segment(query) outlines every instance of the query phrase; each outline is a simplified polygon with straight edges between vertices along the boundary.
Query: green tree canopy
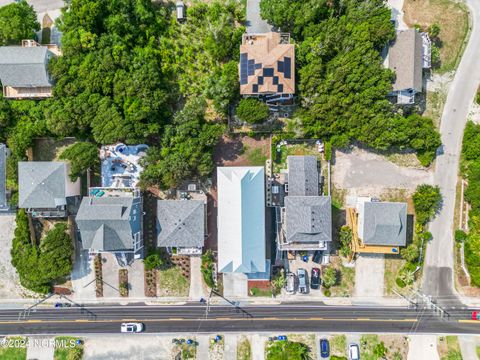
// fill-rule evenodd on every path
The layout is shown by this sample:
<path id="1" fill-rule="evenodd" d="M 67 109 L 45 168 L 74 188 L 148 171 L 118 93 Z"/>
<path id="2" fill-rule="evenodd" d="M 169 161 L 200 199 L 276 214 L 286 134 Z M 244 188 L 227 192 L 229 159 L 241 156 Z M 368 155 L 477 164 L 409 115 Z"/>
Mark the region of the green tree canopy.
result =
<path id="1" fill-rule="evenodd" d="M 322 283 L 324 287 L 329 288 L 337 284 L 337 270 L 332 267 L 327 267 L 323 273 L 323 276 Z"/>
<path id="2" fill-rule="evenodd" d="M 308 346 L 304 344 L 299 342 L 285 341 L 276 341 L 268 345 L 266 360 L 306 360 L 310 358 Z"/>
<path id="3" fill-rule="evenodd" d="M 441 208 L 442 198 L 439 187 L 427 184 L 423 184 L 418 186 L 415 192 L 412 197 L 415 209 L 416 219 L 419 224 L 424 225 L 434 217 Z"/>
<path id="4" fill-rule="evenodd" d="M 240 120 L 244 121 L 250 124 L 260 123 L 266 120 L 269 115 L 269 110 L 268 105 L 261 101 L 254 98 L 245 98 L 240 101 L 238 106 L 236 110 L 236 114 Z"/>
<path id="5" fill-rule="evenodd" d="M 20 1 L 1 7 L 0 8 L 0 45 L 20 45 L 22 40 L 32 39 L 36 39 L 36 31 L 40 30 L 40 25 L 37 20 L 37 16 L 33 6 L 29 5 L 25 0 Z"/>
<path id="6" fill-rule="evenodd" d="M 60 159 L 67 160 L 70 162 L 70 177 L 71 181 L 75 181 L 88 169 L 94 170 L 99 168 L 99 155 L 97 146 L 95 144 L 87 142 L 77 142 L 64 150 L 60 156 Z"/>

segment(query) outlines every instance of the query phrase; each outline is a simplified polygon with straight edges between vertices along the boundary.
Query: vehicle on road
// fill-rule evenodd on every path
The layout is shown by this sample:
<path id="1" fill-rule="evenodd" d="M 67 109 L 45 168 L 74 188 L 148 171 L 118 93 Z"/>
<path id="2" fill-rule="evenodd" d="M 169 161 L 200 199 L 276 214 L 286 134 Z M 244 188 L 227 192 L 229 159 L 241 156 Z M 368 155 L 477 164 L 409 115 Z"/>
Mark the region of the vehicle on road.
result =
<path id="1" fill-rule="evenodd" d="M 308 293 L 307 292 L 307 273 L 305 269 L 301 268 L 299 268 L 298 270 L 297 268 L 298 285 L 298 289 L 299 293 L 304 294 Z"/>
<path id="2" fill-rule="evenodd" d="M 471 318 L 473 320 L 480 320 L 480 312 L 478 311 L 472 311 Z"/>
<path id="3" fill-rule="evenodd" d="M 353 344 L 349 344 L 348 352 L 349 358 L 349 360 L 360 360 L 360 353 L 358 344 L 351 343 Z"/>
<path id="4" fill-rule="evenodd" d="M 288 294 L 294 294 L 296 289 L 296 278 L 294 273 L 290 272 L 288 272 L 286 278 L 286 284 L 285 289 Z"/>
<path id="5" fill-rule="evenodd" d="M 310 285 L 311 289 L 319 289 L 320 285 L 320 269 L 318 268 L 312 268 L 311 275 Z"/>
<path id="6" fill-rule="evenodd" d="M 144 329 L 144 324 L 142 323 L 122 323 L 121 326 L 121 332 L 124 333 L 138 333 L 143 331 Z"/>
<path id="7" fill-rule="evenodd" d="M 320 340 L 320 353 L 322 358 L 328 358 L 330 355 L 329 342 L 326 338 Z"/>

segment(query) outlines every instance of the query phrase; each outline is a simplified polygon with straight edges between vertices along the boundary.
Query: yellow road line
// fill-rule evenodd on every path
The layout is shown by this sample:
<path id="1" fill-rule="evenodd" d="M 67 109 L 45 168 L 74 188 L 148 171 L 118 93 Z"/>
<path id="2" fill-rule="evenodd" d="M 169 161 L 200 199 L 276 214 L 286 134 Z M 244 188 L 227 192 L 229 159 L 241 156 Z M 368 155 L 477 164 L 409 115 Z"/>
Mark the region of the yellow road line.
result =
<path id="1" fill-rule="evenodd" d="M 470 320 L 464 319 L 462 320 L 462 319 L 457 321 L 460 323 L 471 323 L 480 324 L 480 321 L 476 320 Z"/>
<path id="2" fill-rule="evenodd" d="M 370 318 L 357 318 L 358 321 L 370 321 Z"/>

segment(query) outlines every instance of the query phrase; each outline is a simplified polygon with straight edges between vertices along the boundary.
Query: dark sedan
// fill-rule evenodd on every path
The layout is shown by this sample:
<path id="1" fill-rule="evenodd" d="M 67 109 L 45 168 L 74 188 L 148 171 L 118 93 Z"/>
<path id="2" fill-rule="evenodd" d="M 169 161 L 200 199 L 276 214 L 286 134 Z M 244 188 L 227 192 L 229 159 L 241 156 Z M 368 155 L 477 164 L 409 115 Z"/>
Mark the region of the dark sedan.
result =
<path id="1" fill-rule="evenodd" d="M 310 285 L 312 289 L 319 289 L 320 285 L 320 269 L 318 268 L 312 268 L 311 274 L 311 278 Z"/>

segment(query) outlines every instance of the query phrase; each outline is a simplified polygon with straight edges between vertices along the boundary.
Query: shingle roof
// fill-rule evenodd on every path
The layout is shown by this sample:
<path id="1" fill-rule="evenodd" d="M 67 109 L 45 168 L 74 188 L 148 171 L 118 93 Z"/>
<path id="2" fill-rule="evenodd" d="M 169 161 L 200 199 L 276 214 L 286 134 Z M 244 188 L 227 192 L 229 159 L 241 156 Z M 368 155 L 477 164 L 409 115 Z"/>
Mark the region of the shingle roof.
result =
<path id="1" fill-rule="evenodd" d="M 159 224 L 159 231 L 157 239 L 157 246 L 162 247 L 203 247 L 204 243 L 205 229 L 205 206 L 203 201 L 199 200 L 157 200 L 157 217 Z"/>
<path id="2" fill-rule="evenodd" d="M 363 215 L 361 209 L 359 216 L 359 226 L 363 226 L 359 235 L 365 245 L 406 246 L 407 214 L 407 203 L 383 202 L 366 202 L 361 204 L 363 208 Z"/>
<path id="3" fill-rule="evenodd" d="M 415 29 L 409 29 L 409 30 L 398 32 L 395 41 L 389 50 L 388 60 L 389 68 L 395 72 L 396 78 L 393 84 L 393 90 L 397 91 L 409 89 L 414 89 L 418 92 L 421 92 L 423 88 L 422 72 L 423 64 L 423 54 L 422 35 Z"/>
<path id="4" fill-rule="evenodd" d="M 3 86 L 22 87 L 48 87 L 52 85 L 47 72 L 47 61 L 49 57 L 53 55 L 45 46 L 24 47 L 18 46 L 5 46 L 0 48 L 0 80 Z"/>
<path id="5" fill-rule="evenodd" d="M 81 204 L 76 217 L 76 222 L 80 231 L 83 247 L 86 249 L 92 249 L 102 251 L 110 251 L 129 250 L 133 249 L 133 237 L 131 223 L 131 218 L 135 216 L 140 219 L 141 214 L 134 215 L 132 211 L 134 207 L 134 198 L 130 197 L 84 197 Z"/>
<path id="6" fill-rule="evenodd" d="M 0 208 L 2 208 L 7 207 L 6 194 L 6 147 L 4 144 L 0 144 Z"/>
<path id="7" fill-rule="evenodd" d="M 235 272 L 242 273 L 265 272 L 265 248 L 265 175 L 263 167 L 217 167 L 218 204 L 218 264 L 219 272 Z"/>
<path id="8" fill-rule="evenodd" d="M 18 162 L 19 193 L 19 208 L 42 208 L 53 209 L 65 202 L 66 194 L 66 186 L 67 168 L 65 162 Z"/>
<path id="9" fill-rule="evenodd" d="M 239 66 L 240 82 L 240 93 L 244 95 L 265 93 L 282 94 L 295 94 L 295 48 L 294 44 L 284 43 L 280 33 L 273 32 L 264 34 L 256 34 L 254 40 L 245 39 L 240 48 L 240 62 Z"/>
<path id="10" fill-rule="evenodd" d="M 317 157 L 312 155 L 307 156 L 287 156 L 288 176 L 288 196 L 317 196 L 319 193 L 319 172 L 317 162 Z"/>
<path id="11" fill-rule="evenodd" d="M 331 196 L 288 196 L 285 198 L 286 224 L 286 242 L 289 243 L 315 244 L 321 242 L 327 242 L 332 241 L 332 227 L 331 204 Z"/>

